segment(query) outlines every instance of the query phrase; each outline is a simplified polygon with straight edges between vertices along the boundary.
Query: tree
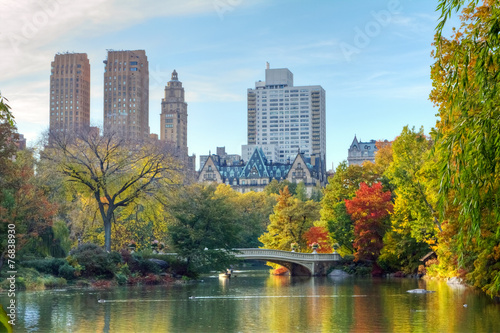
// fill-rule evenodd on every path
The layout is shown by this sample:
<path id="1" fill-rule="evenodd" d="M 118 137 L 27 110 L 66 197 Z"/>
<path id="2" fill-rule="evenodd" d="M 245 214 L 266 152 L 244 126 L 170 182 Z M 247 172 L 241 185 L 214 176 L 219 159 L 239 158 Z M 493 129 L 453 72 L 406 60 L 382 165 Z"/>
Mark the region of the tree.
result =
<path id="1" fill-rule="evenodd" d="M 312 193 L 311 191 L 310 199 L 316 202 L 321 202 L 322 196 L 323 198 L 322 188 L 320 185 L 316 185 L 316 186 L 312 188 Z"/>
<path id="2" fill-rule="evenodd" d="M 312 226 L 304 235 L 306 240 L 309 245 L 316 242 L 319 246 L 317 250 L 318 253 L 332 253 L 332 246 L 329 239 L 328 235 L 328 231 L 326 228 L 318 226 Z"/>
<path id="3" fill-rule="evenodd" d="M 44 192 L 33 184 L 34 172 L 32 155 L 30 151 L 25 150 L 17 153 L 15 161 L 9 160 L 8 174 L 2 174 L 3 183 L 0 192 L 0 230 L 2 235 L 7 235 L 8 225 L 11 224 L 15 225 L 16 239 L 16 252 L 18 256 L 24 247 L 31 245 L 41 241 L 41 237 L 51 228 L 54 216 L 57 211 L 57 205 L 50 203 L 47 198 Z M 7 248 L 7 236 L 1 240 L 0 246 L 0 250 L 3 254 Z M 47 249 L 51 244 L 40 244 L 44 247 L 45 255 L 48 255 Z M 2 264 L 2 260 L 0 258 L 0 268 Z"/>
<path id="4" fill-rule="evenodd" d="M 458 264 L 460 268 L 470 272 L 468 279 L 492 296 L 500 296 L 500 270 L 498 266 L 498 256 L 500 228 L 498 222 L 500 215 L 500 131 L 499 85 L 498 74 L 500 67 L 499 37 L 500 25 L 500 4 L 496 1 L 490 0 L 484 1 L 483 5 L 476 7 L 479 1 L 469 1 L 462 11 L 462 26 L 454 32 L 450 39 L 442 37 L 442 30 L 453 11 L 458 11 L 467 2 L 454 0 L 441 0 L 438 6 L 442 13 L 435 41 L 436 50 L 433 54 L 436 60 L 430 71 L 434 89 L 431 94 L 431 99 L 439 108 L 439 119 L 436 134 L 436 150 L 439 161 L 438 167 L 440 182 L 439 203 L 443 218 L 449 219 L 450 229 L 458 231 L 452 244 L 458 257 Z M 445 215 L 456 204 L 459 214 L 455 216 Z"/>
<path id="5" fill-rule="evenodd" d="M 301 201 L 303 201 L 303 202 L 308 200 L 307 190 L 305 185 L 304 182 L 299 182 L 301 183 L 298 183 L 296 188 L 295 191 L 296 192 L 295 197 Z"/>
<path id="6" fill-rule="evenodd" d="M 221 270 L 226 268 L 234 261 L 233 248 L 238 245 L 241 227 L 237 222 L 238 216 L 232 204 L 221 195 L 215 195 L 215 187 L 196 184 L 183 188 L 170 203 L 168 209 L 173 218 L 169 226 L 168 233 L 169 243 L 180 258 L 185 260 L 186 266 L 186 275 L 195 277 L 201 272 L 212 270 Z"/>
<path id="7" fill-rule="evenodd" d="M 395 224 L 408 223 L 411 236 L 417 241 L 435 243 L 437 230 L 442 231 L 436 208 L 437 204 L 437 175 L 436 161 L 430 156 L 433 143 L 425 134 L 422 127 L 418 132 L 405 126 L 401 134 L 392 144 L 393 156 L 393 161 L 384 173 L 394 186 L 395 200 L 395 210 L 399 214 L 394 214 L 392 220 Z"/>
<path id="8" fill-rule="evenodd" d="M 284 187 L 288 187 L 289 192 L 293 195 L 297 194 L 296 193 L 296 189 L 297 185 L 296 183 L 291 183 L 290 181 L 286 180 L 279 182 L 275 179 L 274 179 L 265 187 L 264 192 L 269 195 L 274 194 L 279 195 L 280 190 L 284 190 Z"/>
<path id="9" fill-rule="evenodd" d="M 105 239 L 105 251 L 111 251 L 111 229 L 113 218 L 118 208 L 128 206 L 140 198 L 144 198 L 156 189 L 180 182 L 177 166 L 173 159 L 161 144 L 151 141 L 142 142 L 128 141 L 116 133 L 108 131 L 102 136 L 97 132 L 86 128 L 74 133 L 50 133 L 49 138 L 49 147 L 43 151 L 43 158 L 52 161 L 54 169 L 60 172 L 68 182 L 73 182 L 77 191 L 91 196 L 97 205 L 103 222 Z"/>
<path id="10" fill-rule="evenodd" d="M 341 246 L 340 253 L 345 254 L 352 253 L 353 248 L 352 243 L 354 240 L 354 226 L 350 218 L 345 209 L 345 205 L 344 200 L 351 199 L 359 188 L 359 184 L 363 181 L 363 168 L 358 165 L 354 165 L 348 166 L 345 160 L 337 166 L 335 174 L 331 177 L 323 191 L 323 197 L 321 201 L 321 211 L 320 209 L 321 219 L 319 225 L 328 228 L 333 243 L 337 243 Z"/>
<path id="11" fill-rule="evenodd" d="M 13 127 L 15 123 L 14 118 L 12 114 L 10 106 L 7 104 L 8 100 L 4 97 L 2 96 L 0 91 L 0 123 L 6 123 Z"/>
<path id="12" fill-rule="evenodd" d="M 274 207 L 273 214 L 269 217 L 270 223 L 267 228 L 267 232 L 262 235 L 259 239 L 263 244 L 264 248 L 284 250 L 290 250 L 292 243 L 297 243 L 300 249 L 304 250 L 308 248 L 307 240 L 304 236 L 305 232 L 313 226 L 314 221 L 319 218 L 319 204 L 311 200 L 303 202 L 292 196 L 288 190 L 287 186 L 281 191 L 277 202 Z"/>
<path id="13" fill-rule="evenodd" d="M 240 248 L 249 248 L 258 247 L 262 245 L 258 240 L 259 236 L 263 234 L 269 224 L 269 217 L 272 213 L 274 204 L 276 203 L 275 195 L 268 195 L 264 192 L 260 192 L 250 191 L 243 194 L 235 191 L 228 185 L 224 184 L 218 184 L 215 194 L 222 197 L 232 205 L 236 211 L 238 217 L 237 222 L 240 227 L 241 225 L 240 241 L 236 246 Z"/>
<path id="14" fill-rule="evenodd" d="M 332 210 L 332 214 L 326 225 L 331 239 L 340 246 L 339 252 L 341 255 L 346 254 L 352 254 L 354 251 L 353 243 L 355 238 L 354 235 L 354 225 L 352 220 L 346 209 L 345 201 L 337 203 Z"/>
<path id="15" fill-rule="evenodd" d="M 354 222 L 354 231 L 355 237 L 354 244 L 356 260 L 368 260 L 375 261 L 378 257 L 383 246 L 382 240 L 387 226 L 389 215 L 392 211 L 391 194 L 389 191 L 383 192 L 382 183 L 374 183 L 371 187 L 364 183 L 361 183 L 360 188 L 353 199 L 349 200 L 345 200 L 347 212 L 351 215 L 351 217 Z"/>
<path id="16" fill-rule="evenodd" d="M 10 110 L 10 106 L 5 103 L 6 99 L 0 95 L 0 188 L 2 188 L 2 181 L 3 177 L 1 177 L 9 172 L 7 168 L 13 165 L 9 161 L 15 154 L 17 150 L 16 143 L 18 139 L 18 134 L 14 123 L 14 119 Z"/>

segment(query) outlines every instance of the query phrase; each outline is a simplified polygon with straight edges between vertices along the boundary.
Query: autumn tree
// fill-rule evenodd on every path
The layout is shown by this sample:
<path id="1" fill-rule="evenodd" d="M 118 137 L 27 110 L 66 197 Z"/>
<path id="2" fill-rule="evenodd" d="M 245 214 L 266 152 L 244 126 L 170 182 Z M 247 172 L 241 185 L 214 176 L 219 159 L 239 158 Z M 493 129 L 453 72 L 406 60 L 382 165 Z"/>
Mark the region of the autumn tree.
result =
<path id="1" fill-rule="evenodd" d="M 345 208 L 345 204 L 344 200 L 351 199 L 359 188 L 359 184 L 363 181 L 363 170 L 361 166 L 357 165 L 348 166 L 346 161 L 342 161 L 336 169 L 334 176 L 330 177 L 328 183 L 323 191 L 323 197 L 321 201 L 321 208 L 320 212 L 321 216 L 320 225 L 328 229 L 333 243 L 337 243 L 341 246 L 340 253 L 345 254 L 352 253 L 354 249 L 352 245 L 354 238 L 354 226 L 350 217 Z"/>
<path id="2" fill-rule="evenodd" d="M 440 195 L 439 199 L 441 212 L 450 223 L 450 228 L 457 232 L 453 237 L 454 251 L 457 255 L 459 268 L 470 272 L 468 279 L 492 296 L 500 296 L 500 271 L 498 265 L 500 242 L 500 226 L 498 222 L 500 215 L 500 180 L 498 176 L 500 169 L 500 128 L 499 85 L 498 74 L 500 67 L 499 39 L 500 25 L 500 5 L 499 1 L 487 0 L 480 5 L 478 1 L 468 1 L 440 0 L 438 7 L 442 14 L 437 29 L 434 57 L 436 61 L 430 70 L 434 88 L 430 95 L 431 99 L 439 108 L 439 120 L 436 126 L 436 150 L 439 162 Z M 442 36 L 442 32 L 448 18 L 463 7 L 461 19 L 462 24 L 449 39 Z M 460 212 L 457 216 L 444 215 L 455 204 Z"/>
<path id="3" fill-rule="evenodd" d="M 394 201 L 394 211 L 390 218 L 391 224 L 384 236 L 384 245 L 379 258 L 379 263 L 389 270 L 401 270 L 407 273 L 415 273 L 418 267 L 423 263 L 419 260 L 431 250 L 431 246 L 435 246 L 438 234 L 442 230 L 437 210 L 437 172 L 435 159 L 431 153 L 433 141 L 424 134 L 423 127 L 418 131 L 405 126 L 400 136 L 396 138 L 392 144 L 392 161 L 385 171 L 384 176 L 388 178 L 393 189 Z"/>
<path id="4" fill-rule="evenodd" d="M 9 172 L 1 175 L 2 181 L 2 188 L 0 192 L 0 229 L 2 235 L 7 235 L 7 229 L 9 224 L 14 224 L 16 233 L 16 252 L 19 256 L 27 246 L 32 246 L 42 251 L 41 255 L 49 255 L 48 249 L 51 244 L 39 244 L 43 241 L 42 237 L 51 231 L 54 216 L 57 211 L 57 206 L 48 200 L 46 195 L 42 190 L 35 186 L 33 181 L 34 177 L 33 158 L 30 151 L 24 150 L 16 153 L 16 159 L 6 162 L 12 165 L 8 169 Z M 1 240 L 1 251 L 4 252 L 6 248 L 7 236 Z"/>
<path id="5" fill-rule="evenodd" d="M 285 180 L 278 182 L 278 180 L 274 179 L 264 188 L 264 192 L 269 195 L 274 194 L 279 195 L 280 190 L 284 190 L 284 187 L 288 187 L 289 192 L 293 195 L 297 194 L 296 193 L 296 190 L 297 184 L 291 182 L 287 180 Z"/>
<path id="6" fill-rule="evenodd" d="M 107 251 L 111 251 L 111 230 L 113 219 L 117 210 L 135 202 L 140 198 L 144 198 L 157 189 L 163 187 L 167 187 L 180 182 L 176 163 L 165 148 L 158 142 L 149 141 L 141 142 L 126 139 L 114 132 L 108 131 L 102 136 L 96 131 L 88 129 L 83 129 L 74 133 L 49 133 L 49 145 L 42 153 L 42 157 L 52 162 L 54 170 L 64 175 L 66 181 L 71 182 L 75 185 L 75 190 L 92 198 L 96 204 L 103 223 L 105 240 L 104 244 Z"/>
<path id="7" fill-rule="evenodd" d="M 351 217 L 354 222 L 354 232 L 355 238 L 354 242 L 355 256 L 355 260 L 367 260 L 376 261 L 383 246 L 382 240 L 387 227 L 389 215 L 392 211 L 391 193 L 388 191 L 384 192 L 381 183 L 374 183 L 371 187 L 364 183 L 360 183 L 360 188 L 353 199 L 345 200 L 347 212 L 351 215 Z"/>
<path id="8" fill-rule="evenodd" d="M 317 250 L 318 253 L 332 253 L 332 245 L 329 238 L 328 231 L 325 227 L 317 226 L 312 226 L 304 235 L 306 240 L 309 245 L 313 243 L 318 243 L 319 246 Z"/>
<path id="9" fill-rule="evenodd" d="M 292 243 L 297 243 L 299 247 L 302 251 L 306 250 L 308 245 L 304 235 L 313 225 L 314 221 L 319 220 L 319 204 L 311 200 L 303 202 L 292 196 L 288 190 L 287 186 L 281 191 L 277 202 L 274 207 L 273 214 L 269 217 L 270 223 L 267 228 L 267 232 L 262 235 L 259 239 L 263 244 L 264 248 L 284 250 L 290 250 Z"/>
<path id="10" fill-rule="evenodd" d="M 8 168 L 12 166 L 10 160 L 15 154 L 17 150 L 16 142 L 18 139 L 18 134 L 15 126 L 14 119 L 10 110 L 10 106 L 7 104 L 7 100 L 0 95 L 0 188 L 4 187 L 3 186 L 2 181 L 3 177 L 1 176 L 8 173 Z"/>
<path id="11" fill-rule="evenodd" d="M 244 193 L 240 193 L 234 190 L 229 185 L 223 184 L 219 184 L 215 192 L 216 195 L 221 196 L 235 208 L 238 218 L 236 221 L 241 228 L 240 241 L 237 246 L 241 248 L 255 248 L 263 245 L 258 239 L 265 231 L 270 222 L 268 217 L 273 213 L 273 208 L 276 203 L 276 195 L 268 195 L 264 192 L 259 192 L 251 191 Z"/>
<path id="12" fill-rule="evenodd" d="M 442 231 L 437 210 L 437 189 L 438 185 L 436 161 L 431 155 L 433 141 L 425 135 L 422 127 L 418 132 L 405 126 L 401 134 L 392 144 L 393 156 L 393 161 L 384 173 L 395 187 L 395 211 L 399 212 L 393 217 L 393 222 L 409 224 L 412 237 L 418 241 L 429 242 L 433 244 L 436 238 L 436 232 Z"/>
<path id="13" fill-rule="evenodd" d="M 57 208 L 56 206 L 48 202 L 46 194 L 43 190 L 37 187 L 34 181 L 34 159 L 30 150 L 18 151 L 17 146 L 18 135 L 12 113 L 6 99 L 0 95 L 0 235 L 8 235 L 9 224 L 15 225 L 16 237 L 16 254 L 19 255 L 28 244 L 36 242 L 51 228 L 53 217 Z M 3 260 L 8 248 L 8 238 L 3 236 L 0 242 L 0 270 L 3 264 Z M 50 246 L 46 244 L 44 251 Z"/>
<path id="14" fill-rule="evenodd" d="M 172 248 L 185 263 L 186 267 L 185 275 L 196 276 L 201 272 L 205 272 L 209 270 L 222 270 L 228 268 L 229 264 L 234 262 L 233 250 L 239 242 L 241 227 L 237 222 L 238 218 L 237 212 L 233 205 L 221 195 L 216 195 L 214 187 L 195 184 L 179 190 L 176 196 L 170 201 L 168 210 L 172 217 L 169 226 L 168 233 L 169 243 Z"/>
<path id="15" fill-rule="evenodd" d="M 296 198 L 303 202 L 308 200 L 307 189 L 304 183 L 305 182 L 299 182 L 295 190 L 296 194 L 295 195 Z"/>

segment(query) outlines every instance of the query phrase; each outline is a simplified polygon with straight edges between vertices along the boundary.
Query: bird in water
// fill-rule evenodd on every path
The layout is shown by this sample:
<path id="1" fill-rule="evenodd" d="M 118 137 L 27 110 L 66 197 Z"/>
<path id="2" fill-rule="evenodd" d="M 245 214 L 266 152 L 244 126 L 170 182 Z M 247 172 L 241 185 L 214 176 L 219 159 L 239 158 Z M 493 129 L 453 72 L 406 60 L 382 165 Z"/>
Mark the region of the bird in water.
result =
<path id="1" fill-rule="evenodd" d="M 463 305 L 464 308 L 467 308 L 468 306 L 465 302 Z"/>

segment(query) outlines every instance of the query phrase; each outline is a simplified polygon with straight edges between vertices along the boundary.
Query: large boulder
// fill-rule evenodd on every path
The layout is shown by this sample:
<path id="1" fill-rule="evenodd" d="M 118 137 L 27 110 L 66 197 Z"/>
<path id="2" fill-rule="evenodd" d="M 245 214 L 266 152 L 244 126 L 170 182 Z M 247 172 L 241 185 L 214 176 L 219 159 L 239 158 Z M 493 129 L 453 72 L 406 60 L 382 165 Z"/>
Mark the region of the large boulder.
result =
<path id="1" fill-rule="evenodd" d="M 347 277 L 351 275 L 342 270 L 338 269 L 334 269 L 333 271 L 328 274 L 328 276 L 333 277 Z"/>
<path id="2" fill-rule="evenodd" d="M 156 264 L 161 268 L 163 269 L 167 269 L 169 267 L 169 263 L 163 260 L 152 258 L 151 258 L 147 260 Z"/>

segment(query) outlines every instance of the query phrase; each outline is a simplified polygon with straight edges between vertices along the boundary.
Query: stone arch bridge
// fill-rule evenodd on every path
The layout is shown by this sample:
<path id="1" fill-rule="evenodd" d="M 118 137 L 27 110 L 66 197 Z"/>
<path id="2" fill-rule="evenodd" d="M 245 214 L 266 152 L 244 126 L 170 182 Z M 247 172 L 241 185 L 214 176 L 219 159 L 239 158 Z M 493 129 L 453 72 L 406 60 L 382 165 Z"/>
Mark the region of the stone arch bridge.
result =
<path id="1" fill-rule="evenodd" d="M 235 250 L 235 257 L 242 259 L 267 261 L 275 263 L 285 267 L 290 271 L 290 275 L 322 276 L 327 274 L 330 268 L 334 266 L 342 258 L 337 252 L 331 253 L 303 253 L 269 249 L 251 248 L 240 248 Z"/>

